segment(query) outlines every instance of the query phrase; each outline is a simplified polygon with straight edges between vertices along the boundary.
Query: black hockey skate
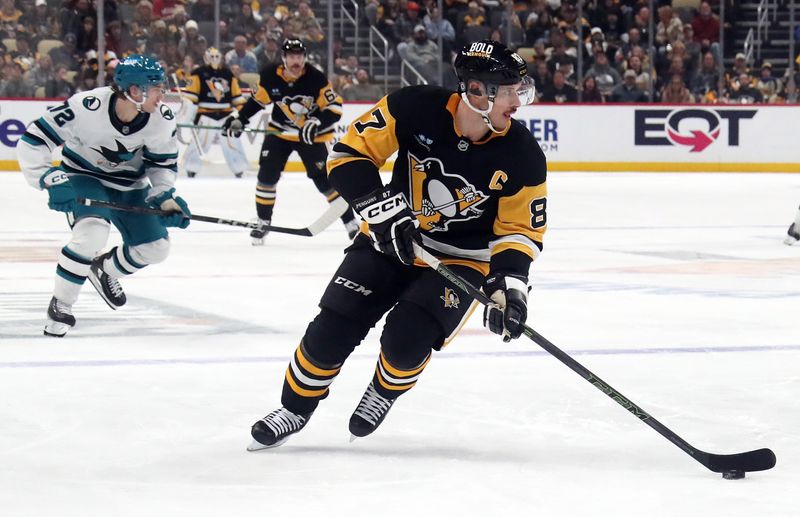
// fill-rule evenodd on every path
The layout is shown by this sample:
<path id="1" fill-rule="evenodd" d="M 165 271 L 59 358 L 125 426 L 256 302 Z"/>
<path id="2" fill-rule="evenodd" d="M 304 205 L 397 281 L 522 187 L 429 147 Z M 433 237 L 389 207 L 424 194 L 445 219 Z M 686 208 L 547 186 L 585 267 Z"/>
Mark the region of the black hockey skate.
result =
<path id="1" fill-rule="evenodd" d="M 299 415 L 294 413 L 283 407 L 272 412 L 257 422 L 252 426 L 251 433 L 254 440 L 247 448 L 248 451 L 255 451 L 277 447 L 286 442 L 291 435 L 300 431 L 307 423 L 313 413 L 314 412 L 303 415 Z"/>
<path id="2" fill-rule="evenodd" d="M 358 437 L 364 437 L 375 431 L 385 418 L 396 399 L 388 399 L 377 393 L 371 381 L 349 421 L 349 429 L 352 435 L 351 441 Z"/>
<path id="3" fill-rule="evenodd" d="M 261 219 L 257 219 L 253 221 L 260 224 L 261 224 L 262 228 L 257 229 L 253 229 L 250 234 L 252 241 L 252 246 L 260 246 L 264 244 L 264 237 L 270 232 L 262 226 L 268 226 L 272 222 L 269 220 Z"/>
<path id="4" fill-rule="evenodd" d="M 110 276 L 102 270 L 102 265 L 104 260 L 114 253 L 114 249 L 93 259 L 90 268 L 88 278 L 97 291 L 110 308 L 115 310 L 126 303 L 126 296 L 121 285 L 117 279 Z"/>
<path id="5" fill-rule="evenodd" d="M 787 232 L 787 236 L 784 242 L 787 245 L 794 245 L 800 242 L 800 229 L 796 227 L 796 223 L 792 223 L 789 228 Z"/>
<path id="6" fill-rule="evenodd" d="M 60 301 L 56 298 L 52 296 L 47 313 L 48 319 L 45 325 L 43 332 L 45 336 L 58 337 L 63 337 L 69 329 L 75 325 L 76 321 L 72 313 L 71 306 Z"/>

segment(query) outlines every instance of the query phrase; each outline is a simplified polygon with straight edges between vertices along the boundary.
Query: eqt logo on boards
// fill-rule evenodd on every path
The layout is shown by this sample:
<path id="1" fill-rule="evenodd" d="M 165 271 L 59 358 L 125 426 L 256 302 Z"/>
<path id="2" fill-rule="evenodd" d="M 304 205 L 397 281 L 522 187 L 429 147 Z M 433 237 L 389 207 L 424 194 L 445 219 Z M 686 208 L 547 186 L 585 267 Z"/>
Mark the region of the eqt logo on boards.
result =
<path id="1" fill-rule="evenodd" d="M 7 119 L 3 119 L 0 115 L 0 144 L 9 147 L 16 147 L 17 143 L 19 139 L 25 131 L 26 125 L 23 121 L 11 118 Z"/>
<path id="2" fill-rule="evenodd" d="M 714 109 L 682 108 L 673 110 L 657 109 L 637 109 L 635 113 L 634 142 L 636 146 L 663 146 L 668 145 L 689 147 L 689 152 L 702 152 L 720 138 L 724 128 L 727 132 L 727 146 L 739 146 L 740 126 L 742 121 L 754 118 L 758 109 Z"/>

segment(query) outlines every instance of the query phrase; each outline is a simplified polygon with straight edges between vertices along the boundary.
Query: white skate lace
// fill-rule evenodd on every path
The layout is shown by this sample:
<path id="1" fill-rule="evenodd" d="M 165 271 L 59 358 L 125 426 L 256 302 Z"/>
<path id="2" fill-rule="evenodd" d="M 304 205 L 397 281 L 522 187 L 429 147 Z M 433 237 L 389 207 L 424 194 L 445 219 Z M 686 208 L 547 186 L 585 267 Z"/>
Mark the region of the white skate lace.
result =
<path id="1" fill-rule="evenodd" d="M 106 276 L 106 283 L 109 289 L 114 297 L 119 297 L 123 293 L 123 289 L 121 285 L 117 280 L 106 273 L 102 273 Z"/>
<path id="2" fill-rule="evenodd" d="M 272 412 L 262 419 L 269 429 L 274 433 L 276 437 L 281 435 L 299 430 L 305 424 L 306 420 L 303 416 L 295 414 L 284 408 L 281 408 Z"/>
<path id="3" fill-rule="evenodd" d="M 373 425 L 376 425 L 378 420 L 387 412 L 394 401 L 385 398 L 378 394 L 371 383 L 368 387 L 366 391 L 354 413 L 356 415 L 362 418 Z"/>

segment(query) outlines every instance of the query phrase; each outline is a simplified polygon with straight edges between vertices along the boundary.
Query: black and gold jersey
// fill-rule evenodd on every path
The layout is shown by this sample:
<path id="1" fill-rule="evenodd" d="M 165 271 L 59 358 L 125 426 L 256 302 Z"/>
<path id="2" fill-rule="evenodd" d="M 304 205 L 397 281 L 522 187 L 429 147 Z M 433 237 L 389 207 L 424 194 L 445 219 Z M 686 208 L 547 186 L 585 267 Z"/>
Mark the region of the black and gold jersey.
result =
<path id="1" fill-rule="evenodd" d="M 248 117 L 272 102 L 273 106 L 269 128 L 280 131 L 278 137 L 293 142 L 299 141 L 299 129 L 303 127 L 308 118 L 315 118 L 321 121 L 314 142 L 329 142 L 334 136 L 335 126 L 342 114 L 342 100 L 324 74 L 306 62 L 303 73 L 298 77 L 290 80 L 286 77 L 283 64 L 276 64 L 265 67 L 260 74 L 258 89 L 241 113 Z"/>
<path id="2" fill-rule="evenodd" d="M 238 82 L 228 67 L 223 67 L 216 69 L 208 65 L 204 65 L 194 69 L 188 79 L 188 83 L 182 90 L 182 95 L 198 107 L 197 113 L 217 119 L 225 118 L 236 108 L 244 104 L 246 99 L 242 96 Z"/>
<path id="3" fill-rule="evenodd" d="M 492 270 L 513 272 L 527 276 L 530 264 L 542 250 L 542 241 L 546 228 L 546 159 L 534 137 L 520 122 L 512 120 L 504 132 L 497 134 L 489 131 L 482 141 L 473 142 L 461 135 L 455 125 L 456 109 L 462 100 L 457 93 L 433 86 L 411 86 L 386 96 L 350 125 L 346 134 L 333 148 L 328 161 L 329 177 L 333 186 L 349 201 L 368 194 L 382 185 L 378 170 L 394 152 L 398 153 L 393 169 L 390 184 L 393 191 L 402 193 L 419 221 L 424 245 L 432 253 L 451 262 L 463 261 L 485 272 L 490 263 Z"/>

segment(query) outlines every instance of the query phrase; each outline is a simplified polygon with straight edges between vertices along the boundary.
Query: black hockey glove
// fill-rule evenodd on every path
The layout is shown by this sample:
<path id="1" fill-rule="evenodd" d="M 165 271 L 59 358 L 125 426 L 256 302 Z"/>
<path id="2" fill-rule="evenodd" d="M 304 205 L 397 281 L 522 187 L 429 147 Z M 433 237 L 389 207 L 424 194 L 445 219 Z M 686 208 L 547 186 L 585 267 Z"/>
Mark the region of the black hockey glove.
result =
<path id="1" fill-rule="evenodd" d="M 402 194 L 392 194 L 388 187 L 384 187 L 354 201 L 352 206 L 368 224 L 374 247 L 383 253 L 398 258 L 403 264 L 413 265 L 415 257 L 412 243 L 421 241 L 418 221 L 408 206 Z"/>
<path id="2" fill-rule="evenodd" d="M 319 119 L 313 118 L 308 118 L 304 125 L 302 127 L 300 131 L 300 138 L 303 143 L 307 145 L 313 145 L 317 132 L 318 128 L 321 123 Z"/>
<path id="3" fill-rule="evenodd" d="M 247 118 L 230 116 L 223 122 L 222 131 L 223 135 L 236 138 L 240 137 L 244 130 L 244 128 L 249 122 Z"/>
<path id="4" fill-rule="evenodd" d="M 491 273 L 484 281 L 484 293 L 496 303 L 484 308 L 483 324 L 492 332 L 503 336 L 503 341 L 508 342 L 512 339 L 518 338 L 522 334 L 523 326 L 527 318 L 527 279 L 521 276 L 501 273 Z"/>

